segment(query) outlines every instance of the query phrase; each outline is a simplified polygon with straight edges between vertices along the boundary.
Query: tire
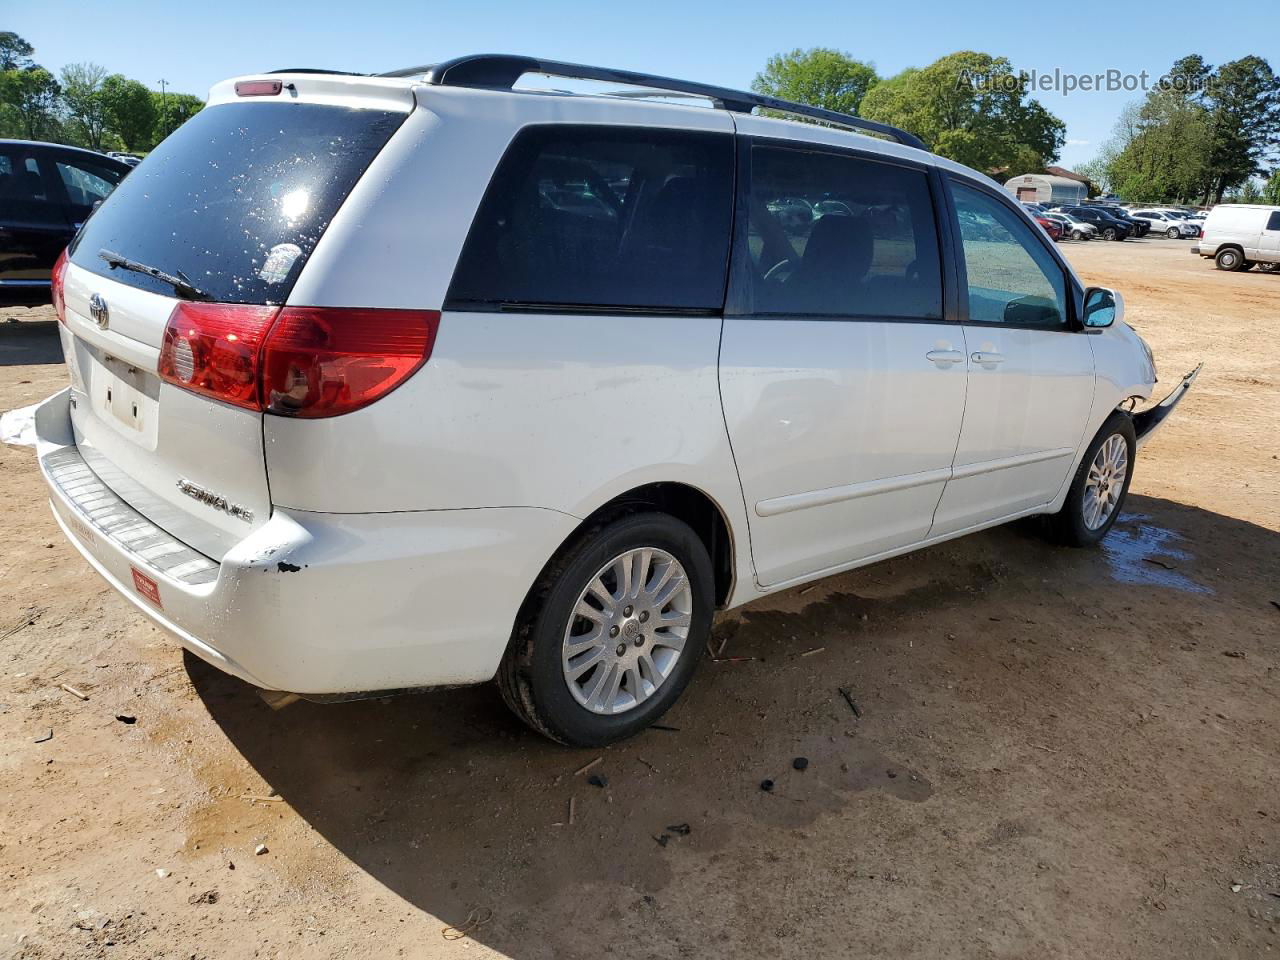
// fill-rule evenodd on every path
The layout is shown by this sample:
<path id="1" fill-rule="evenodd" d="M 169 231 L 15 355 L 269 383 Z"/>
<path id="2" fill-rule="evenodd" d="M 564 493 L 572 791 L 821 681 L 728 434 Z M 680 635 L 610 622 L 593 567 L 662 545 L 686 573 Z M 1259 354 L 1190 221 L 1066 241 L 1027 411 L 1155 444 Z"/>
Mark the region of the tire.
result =
<path id="1" fill-rule="evenodd" d="M 1107 227 L 1102 230 L 1102 235 L 1104 239 L 1112 241 L 1122 239 L 1115 228 L 1111 227 Z"/>
<path id="2" fill-rule="evenodd" d="M 691 678 L 709 638 L 714 606 L 714 575 L 706 546 L 689 526 L 665 513 L 647 512 L 623 516 L 585 529 L 548 565 L 522 611 L 497 677 L 505 703 L 530 727 L 557 742 L 576 747 L 597 747 L 632 736 L 657 720 L 676 701 Z M 652 553 L 645 577 L 636 576 L 638 556 L 627 568 L 613 561 L 645 549 Z M 664 616 L 685 620 L 687 632 L 683 638 L 676 636 L 682 627 L 653 627 Z M 673 559 L 684 571 L 685 585 L 663 600 L 678 574 L 668 566 Z M 565 659 L 566 644 L 575 639 L 583 649 Z M 657 606 L 645 606 L 645 586 L 656 592 Z M 630 595 L 622 589 L 622 569 L 633 577 Z M 593 583 L 610 595 L 613 613 L 599 592 L 590 590 Z M 574 614 L 582 604 L 593 610 L 591 618 Z M 573 681 L 567 676 L 570 667 L 581 672 Z M 601 642 L 592 645 L 593 632 Z"/>
<path id="3" fill-rule="evenodd" d="M 1215 264 L 1218 269 L 1226 271 L 1236 271 L 1242 269 L 1245 263 L 1243 255 L 1239 250 L 1232 248 L 1225 248 L 1218 251 L 1215 257 Z"/>
<path id="4" fill-rule="evenodd" d="M 1078 547 L 1092 546 L 1104 538 L 1122 511 L 1132 478 L 1136 441 L 1132 420 L 1127 414 L 1117 411 L 1107 419 L 1087 449 L 1074 476 L 1061 510 L 1046 519 L 1050 538 L 1061 544 Z M 1107 498 L 1109 504 L 1105 516 L 1096 516 L 1089 510 L 1094 500 L 1094 468 L 1101 452 L 1116 437 L 1123 446 L 1124 473 L 1117 492 L 1115 480 L 1104 481 L 1115 496 Z M 1109 466 L 1100 471 L 1104 476 L 1114 476 L 1114 468 Z M 1111 464 L 1109 457 L 1102 456 L 1102 463 Z"/>
<path id="5" fill-rule="evenodd" d="M 1179 239 L 1181 235 L 1180 232 L 1177 228 L 1172 227 L 1167 230 L 1166 235 L 1168 239 L 1173 240 Z"/>

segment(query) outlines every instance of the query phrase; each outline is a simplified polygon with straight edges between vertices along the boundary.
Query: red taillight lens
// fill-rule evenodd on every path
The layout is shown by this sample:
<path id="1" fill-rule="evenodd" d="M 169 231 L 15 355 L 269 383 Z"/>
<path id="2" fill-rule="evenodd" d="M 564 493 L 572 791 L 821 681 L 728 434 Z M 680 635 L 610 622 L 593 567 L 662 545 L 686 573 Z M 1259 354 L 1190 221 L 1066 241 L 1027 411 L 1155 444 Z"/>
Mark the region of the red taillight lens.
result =
<path id="1" fill-rule="evenodd" d="M 262 358 L 262 395 L 265 411 L 290 417 L 315 418 L 335 416 L 359 409 L 386 395 L 410 377 L 430 357 L 441 315 L 436 311 L 353 308 L 288 307 L 282 310 L 267 338 Z"/>
<path id="2" fill-rule="evenodd" d="M 441 315 L 435 311 L 352 308 L 280 307 L 182 302 L 173 310 L 163 336 L 158 371 L 164 381 L 245 408 L 304 419 L 338 416 L 368 405 L 400 385 L 429 359 Z"/>
<path id="3" fill-rule="evenodd" d="M 176 306 L 167 323 L 160 352 L 158 371 L 162 379 L 194 392 L 249 409 L 260 410 L 262 405 L 259 387 L 259 359 L 263 340 L 281 308 L 270 306 L 181 302 Z"/>
<path id="4" fill-rule="evenodd" d="M 65 312 L 65 277 L 68 265 L 66 250 L 64 249 L 57 259 L 52 271 L 50 288 L 52 303 L 56 313 L 58 321 L 65 325 L 66 321 Z"/>

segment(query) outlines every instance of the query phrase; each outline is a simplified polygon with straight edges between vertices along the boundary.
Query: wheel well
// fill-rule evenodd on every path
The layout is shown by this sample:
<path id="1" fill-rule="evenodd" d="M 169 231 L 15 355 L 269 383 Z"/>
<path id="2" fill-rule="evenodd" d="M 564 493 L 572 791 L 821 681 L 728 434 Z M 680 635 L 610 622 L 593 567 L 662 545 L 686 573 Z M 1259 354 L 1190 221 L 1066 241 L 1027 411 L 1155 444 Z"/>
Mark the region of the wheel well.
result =
<path id="1" fill-rule="evenodd" d="M 711 558 L 715 581 L 715 600 L 717 608 L 726 605 L 732 588 L 734 576 L 734 548 L 728 525 L 721 510 L 710 497 L 698 489 L 681 483 L 660 482 L 642 486 L 619 495 L 600 507 L 584 520 L 580 528 L 644 510 L 656 510 L 670 515 L 688 524 L 704 543 Z"/>

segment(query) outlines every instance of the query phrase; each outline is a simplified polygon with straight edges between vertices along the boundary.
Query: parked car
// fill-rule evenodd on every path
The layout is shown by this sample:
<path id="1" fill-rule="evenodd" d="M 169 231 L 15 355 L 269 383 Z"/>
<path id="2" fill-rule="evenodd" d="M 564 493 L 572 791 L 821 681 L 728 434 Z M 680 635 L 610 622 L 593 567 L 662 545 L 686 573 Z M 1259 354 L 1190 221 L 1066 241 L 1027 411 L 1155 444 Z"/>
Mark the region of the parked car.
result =
<path id="1" fill-rule="evenodd" d="M 1036 215 L 1032 217 L 1038 225 L 1047 233 L 1052 240 L 1057 241 L 1061 240 L 1064 232 L 1060 223 L 1049 217 L 1042 215 Z"/>
<path id="2" fill-rule="evenodd" d="M 1177 239 L 1198 237 L 1201 231 L 1197 225 L 1170 212 L 1152 209 L 1138 209 L 1130 214 L 1131 219 L 1143 220 L 1151 225 L 1151 229 L 1164 233 L 1168 239 Z"/>
<path id="3" fill-rule="evenodd" d="M 1103 210 L 1130 226 L 1132 236 L 1139 237 L 1145 236 L 1150 231 L 1150 222 L 1135 218 L 1126 210 L 1118 205 L 1097 203 L 1091 206 Z"/>
<path id="4" fill-rule="evenodd" d="M 779 100 L 697 84 L 526 58 L 479 56 L 372 77 L 299 72 L 228 80 L 97 211 L 56 268 L 55 297 L 72 385 L 38 408 L 39 459 L 62 530 L 107 581 L 194 654 L 255 685 L 321 700 L 497 680 L 508 703 L 530 726 L 563 743 L 595 746 L 635 733 L 663 715 L 691 679 L 718 609 L 1027 515 L 1040 514 L 1064 544 L 1096 545 L 1122 511 L 1139 445 L 1164 421 L 1195 375 L 1149 413 L 1129 412 L 1157 381 L 1150 349 L 1124 321 L 1120 294 L 1086 286 L 1012 197 L 982 174 L 928 153 L 910 133 L 795 103 L 782 107 L 828 126 L 750 114 Z M 526 72 L 630 84 L 707 96 L 717 108 L 511 89 Z M 584 183 L 615 212 L 611 219 L 546 197 Z M 835 202 L 806 224 L 794 212 Z"/>
<path id="5" fill-rule="evenodd" d="M 1066 213 L 1058 212 L 1051 212 L 1044 215 L 1060 223 L 1062 227 L 1064 235 L 1074 240 L 1089 240 L 1098 238 L 1098 231 L 1096 226 Z"/>
<path id="6" fill-rule="evenodd" d="M 1133 232 L 1133 227 L 1129 222 L 1118 219 L 1107 211 L 1095 205 L 1085 206 L 1076 206 L 1064 207 L 1061 212 L 1068 213 L 1080 220 L 1094 226 L 1102 238 L 1107 240 L 1122 241 L 1129 237 Z"/>
<path id="7" fill-rule="evenodd" d="M 1197 226 L 1203 231 L 1203 226 L 1207 215 L 1201 211 L 1191 211 L 1175 208 L 1165 208 L 1160 211 L 1171 215 Z"/>
<path id="8" fill-rule="evenodd" d="M 98 153 L 63 145 L 19 140 L 0 140 L 0 306 L 37 305 L 50 302 L 50 272 L 57 258 L 98 201 L 105 199 L 131 168 Z"/>
<path id="9" fill-rule="evenodd" d="M 105 155 L 123 163 L 130 167 L 135 167 L 142 161 L 142 157 L 130 153 L 115 151 L 108 151 Z"/>
<path id="10" fill-rule="evenodd" d="M 1193 254 L 1214 259 L 1217 268 L 1228 271 L 1247 270 L 1256 265 L 1263 271 L 1275 272 L 1280 264 L 1280 206 L 1235 204 L 1219 204 L 1208 213 L 1200 242 L 1190 250 Z"/>

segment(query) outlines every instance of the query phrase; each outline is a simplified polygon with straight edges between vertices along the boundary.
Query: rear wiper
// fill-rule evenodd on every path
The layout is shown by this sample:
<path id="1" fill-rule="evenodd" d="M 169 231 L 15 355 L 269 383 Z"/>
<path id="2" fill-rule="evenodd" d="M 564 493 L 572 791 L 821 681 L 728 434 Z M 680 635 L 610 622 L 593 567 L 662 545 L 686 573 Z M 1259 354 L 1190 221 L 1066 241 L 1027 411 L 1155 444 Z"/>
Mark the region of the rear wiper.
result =
<path id="1" fill-rule="evenodd" d="M 198 288 L 179 270 L 175 276 L 153 267 L 127 258 L 113 251 L 104 248 L 99 251 L 98 256 L 112 268 L 119 268 L 147 275 L 170 285 L 179 296 L 189 300 L 210 301 L 215 298 Z"/>

